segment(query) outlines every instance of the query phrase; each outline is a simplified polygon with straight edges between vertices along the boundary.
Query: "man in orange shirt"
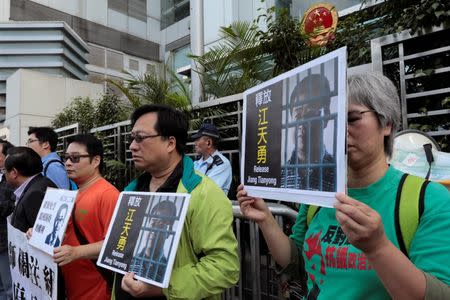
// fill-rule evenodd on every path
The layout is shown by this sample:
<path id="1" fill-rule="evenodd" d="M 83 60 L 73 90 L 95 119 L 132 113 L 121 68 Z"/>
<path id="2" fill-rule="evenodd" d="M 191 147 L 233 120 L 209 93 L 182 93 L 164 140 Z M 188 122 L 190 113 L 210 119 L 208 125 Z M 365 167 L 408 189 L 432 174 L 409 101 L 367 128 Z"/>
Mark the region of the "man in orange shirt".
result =
<path id="1" fill-rule="evenodd" d="M 91 135 L 77 135 L 69 140 L 69 144 L 64 155 L 65 165 L 69 177 L 78 185 L 79 189 L 71 220 L 68 225 L 62 246 L 54 249 L 54 261 L 61 267 L 65 283 L 68 300 L 85 299 L 93 299 L 97 300 L 110 299 L 111 289 L 107 281 L 110 274 L 104 269 L 98 268 L 95 263 L 100 251 L 120 192 L 101 176 L 103 164 L 103 147 L 101 142 L 95 137 Z"/>

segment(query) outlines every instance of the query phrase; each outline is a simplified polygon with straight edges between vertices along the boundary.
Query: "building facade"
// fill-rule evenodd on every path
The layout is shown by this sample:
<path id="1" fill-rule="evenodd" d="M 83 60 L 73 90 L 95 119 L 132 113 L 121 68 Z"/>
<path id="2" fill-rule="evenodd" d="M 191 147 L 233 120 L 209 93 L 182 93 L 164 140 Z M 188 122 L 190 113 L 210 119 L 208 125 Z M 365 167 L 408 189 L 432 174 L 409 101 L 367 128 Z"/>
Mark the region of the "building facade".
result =
<path id="1" fill-rule="evenodd" d="M 268 0 L 264 2 L 257 0 L 212 0 L 208 1 L 192 0 L 98 0 L 94 1 L 82 0 L 65 1 L 59 0 L 0 0 L 0 22 L 23 21 L 63 21 L 86 43 L 89 52 L 87 58 L 87 81 L 104 84 L 105 79 L 119 79 L 125 76 L 124 72 L 160 72 L 162 63 L 166 63 L 174 71 L 189 75 L 191 62 L 187 56 L 191 51 L 192 38 L 191 27 L 200 16 L 203 20 L 202 47 L 206 50 L 220 40 L 218 34 L 221 26 L 226 26 L 238 20 L 252 21 L 266 9 L 273 6 L 289 8 L 294 16 L 300 16 L 315 1 L 284 0 Z M 359 8 L 361 0 L 348 0 L 346 1 L 327 1 L 336 5 L 337 9 L 344 14 Z M 203 16 L 191 15 L 192 7 L 201 2 Z"/>

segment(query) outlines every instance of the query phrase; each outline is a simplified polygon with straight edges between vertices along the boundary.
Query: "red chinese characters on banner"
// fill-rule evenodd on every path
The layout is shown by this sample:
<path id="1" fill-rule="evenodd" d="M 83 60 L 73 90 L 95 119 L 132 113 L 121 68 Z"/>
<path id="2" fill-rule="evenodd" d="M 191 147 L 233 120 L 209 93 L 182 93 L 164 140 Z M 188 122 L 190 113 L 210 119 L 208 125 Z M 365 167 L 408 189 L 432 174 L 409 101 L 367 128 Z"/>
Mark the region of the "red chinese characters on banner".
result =
<path id="1" fill-rule="evenodd" d="M 338 15 L 333 5 L 329 4 L 321 3 L 313 6 L 308 9 L 305 13 L 301 22 L 301 32 L 306 38 L 308 43 L 312 46 L 324 46 L 330 41 L 334 40 L 337 26 Z"/>

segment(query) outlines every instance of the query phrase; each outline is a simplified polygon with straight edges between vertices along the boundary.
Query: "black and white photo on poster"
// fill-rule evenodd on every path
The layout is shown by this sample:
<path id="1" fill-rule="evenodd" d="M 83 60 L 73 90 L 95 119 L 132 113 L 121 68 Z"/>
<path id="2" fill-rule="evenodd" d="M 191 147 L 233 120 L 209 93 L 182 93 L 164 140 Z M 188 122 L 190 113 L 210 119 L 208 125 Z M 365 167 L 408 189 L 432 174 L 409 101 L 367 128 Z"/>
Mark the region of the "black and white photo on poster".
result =
<path id="1" fill-rule="evenodd" d="M 336 192 L 345 192 L 346 176 L 346 162 L 345 149 L 347 104 L 346 93 L 346 48 L 341 48 L 278 76 L 244 92 L 244 107 L 241 170 L 241 177 L 246 189 L 251 196 L 331 207 L 335 200 L 334 196 Z"/>
<path id="2" fill-rule="evenodd" d="M 173 264 L 190 198 L 190 194 L 167 193 L 130 192 L 122 192 L 117 203 L 97 264 L 102 267 L 124 274 L 128 272 L 134 272 L 137 279 L 163 288 L 168 286 Z"/>
<path id="3" fill-rule="evenodd" d="M 53 256 L 53 249 L 60 246 L 63 239 L 68 222 L 76 199 L 77 191 L 63 190 L 65 189 L 48 188 L 45 195 L 38 213 L 33 229 L 32 235 L 29 242 L 35 247 Z"/>
<path id="4" fill-rule="evenodd" d="M 25 234 L 8 223 L 8 254 L 12 281 L 13 299 L 23 300 L 27 299 L 34 300 L 44 300 L 57 299 L 57 285 L 58 269 L 51 256 L 29 244 Z"/>

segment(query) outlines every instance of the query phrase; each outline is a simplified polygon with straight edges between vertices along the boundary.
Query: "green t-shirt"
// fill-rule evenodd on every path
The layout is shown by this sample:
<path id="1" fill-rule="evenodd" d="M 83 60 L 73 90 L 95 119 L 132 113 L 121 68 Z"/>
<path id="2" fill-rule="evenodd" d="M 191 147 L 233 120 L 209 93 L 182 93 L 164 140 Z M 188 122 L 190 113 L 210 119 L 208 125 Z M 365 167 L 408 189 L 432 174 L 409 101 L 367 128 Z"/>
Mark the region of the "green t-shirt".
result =
<path id="1" fill-rule="evenodd" d="M 308 275 L 308 288 L 311 299 L 390 299 L 389 295 L 365 256 L 361 251 L 350 244 L 335 218 L 335 209 L 329 208 L 321 208 L 308 228 L 306 224 L 307 205 L 303 205 L 300 209 L 291 237 L 302 253 L 305 261 L 305 268 Z M 410 247 L 409 252 L 410 260 L 420 269 L 435 276 L 446 284 L 450 284 L 450 194 L 444 186 L 436 183 L 431 183 L 426 187 L 423 215 Z M 394 223 L 397 188 L 403 173 L 391 167 L 383 177 L 368 187 L 348 190 L 349 196 L 368 205 L 380 214 L 387 237 L 398 248 L 398 243 Z"/>

